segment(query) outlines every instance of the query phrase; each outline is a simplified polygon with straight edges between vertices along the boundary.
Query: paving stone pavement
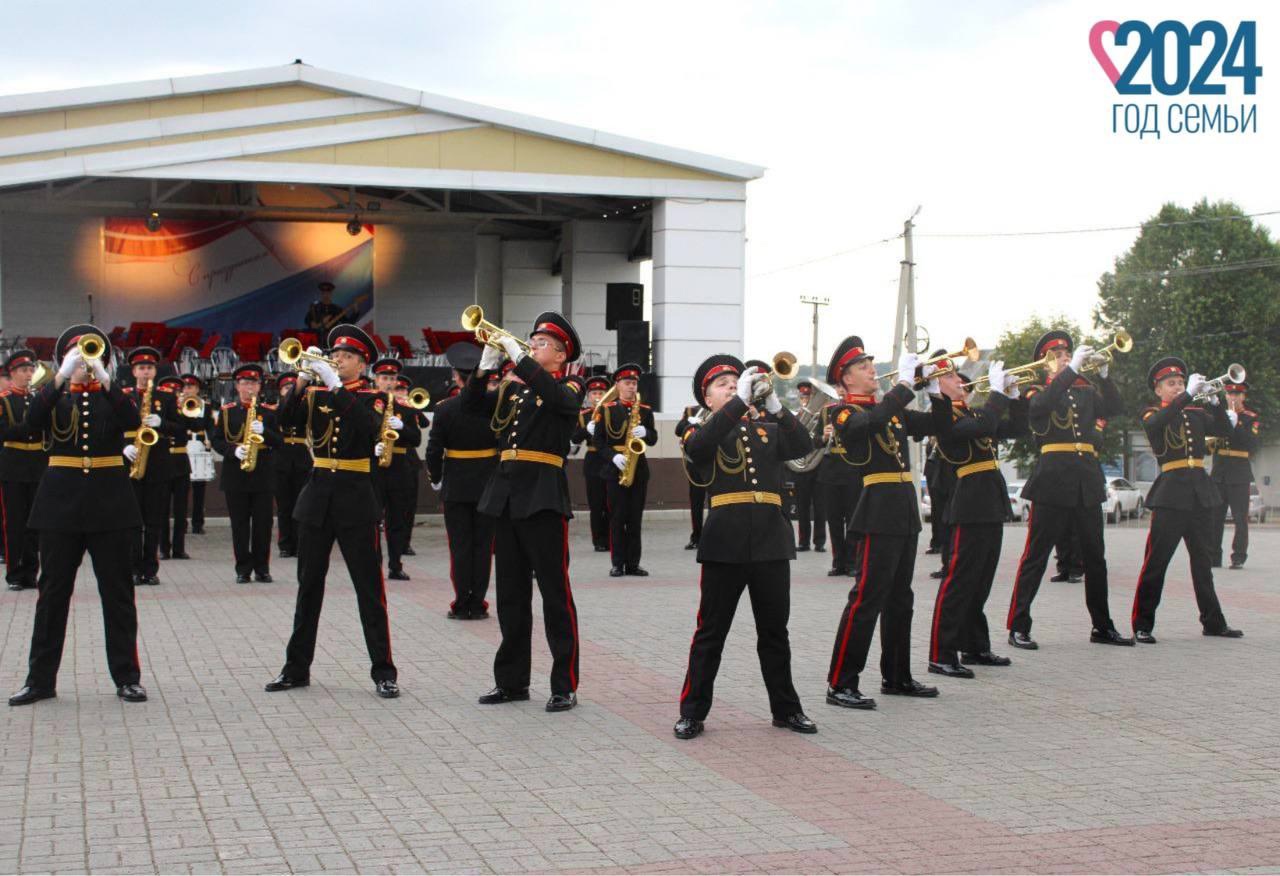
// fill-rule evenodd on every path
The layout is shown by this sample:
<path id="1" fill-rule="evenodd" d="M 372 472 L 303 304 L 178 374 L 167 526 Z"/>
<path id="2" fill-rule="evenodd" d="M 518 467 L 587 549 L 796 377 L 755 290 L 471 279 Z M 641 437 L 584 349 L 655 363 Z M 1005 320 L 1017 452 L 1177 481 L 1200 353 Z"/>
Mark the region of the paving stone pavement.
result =
<path id="1" fill-rule="evenodd" d="M 965 682 L 925 675 L 927 634 L 937 582 L 928 578 L 935 556 L 917 561 L 914 661 L 918 677 L 943 688 L 937 701 L 881 699 L 876 713 L 846 712 L 824 704 L 825 672 L 848 580 L 826 578 L 827 554 L 802 554 L 793 567 L 791 633 L 797 689 L 821 733 L 804 737 L 772 727 L 756 658 L 751 611 L 743 604 L 727 647 L 706 734 L 689 743 L 670 735 L 698 598 L 698 575 L 682 521 L 667 519 L 646 524 L 646 579 L 608 579 L 607 555 L 592 553 L 581 516 L 572 526 L 572 576 L 583 640 L 580 708 L 551 716 L 542 710 L 550 659 L 535 633 L 532 702 L 483 708 L 475 698 L 490 686 L 497 623 L 447 621 L 448 567 L 442 528 L 429 522 L 416 528 L 410 582 L 387 582 L 393 642 L 405 695 L 393 702 L 374 697 L 350 581 L 335 558 L 310 688 L 276 695 L 261 690 L 282 664 L 295 593 L 293 561 L 273 559 L 274 584 L 235 585 L 225 526 L 188 539 L 192 560 L 163 562 L 160 586 L 138 592 L 145 705 L 119 702 L 106 672 L 99 600 L 87 563 L 78 582 L 57 699 L 6 711 L 0 741 L 0 872 L 696 872 L 1115 872 L 1274 871 L 1280 868 L 1280 687 L 1277 683 L 1280 528 L 1255 527 L 1248 569 L 1217 574 L 1225 613 L 1247 636 L 1233 642 L 1201 637 L 1184 554 L 1175 557 L 1158 620 L 1158 646 L 1124 649 L 1090 645 L 1081 585 L 1045 583 L 1036 604 L 1036 654 L 998 645 L 1015 663 Z M 1112 613 L 1125 631 L 1147 529 L 1138 521 L 1107 528 Z M 23 682 L 36 593 L 0 593 L 3 681 L 15 691 Z M 1025 529 L 1011 524 L 988 613 L 994 632 L 1001 632 Z M 877 694 L 875 643 L 863 690 Z"/>

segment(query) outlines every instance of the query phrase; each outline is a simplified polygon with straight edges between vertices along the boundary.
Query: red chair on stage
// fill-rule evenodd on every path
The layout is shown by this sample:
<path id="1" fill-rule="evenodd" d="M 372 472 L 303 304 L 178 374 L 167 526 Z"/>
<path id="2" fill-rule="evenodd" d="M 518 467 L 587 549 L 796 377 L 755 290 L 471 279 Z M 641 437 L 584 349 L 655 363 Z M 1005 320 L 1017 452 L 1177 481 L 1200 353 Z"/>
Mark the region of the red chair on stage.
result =
<path id="1" fill-rule="evenodd" d="M 173 330 L 175 334 L 172 340 L 167 346 L 169 352 L 168 359 L 176 364 L 184 348 L 200 348 L 203 330 L 197 327 L 182 327 Z"/>
<path id="2" fill-rule="evenodd" d="M 235 331 L 232 336 L 232 348 L 240 362 L 257 362 L 264 361 L 273 346 L 273 334 L 269 332 Z"/>
<path id="3" fill-rule="evenodd" d="M 386 356 L 388 352 L 388 348 L 378 333 L 374 332 L 369 332 L 374 341 L 378 351 L 381 356 Z"/>
<path id="4" fill-rule="evenodd" d="M 38 360 L 44 360 L 49 361 L 53 358 L 56 339 L 49 337 L 28 337 L 24 339 L 26 347 L 32 350 Z"/>
<path id="5" fill-rule="evenodd" d="M 401 360 L 408 360 L 414 358 L 415 354 L 411 346 L 407 340 L 403 335 L 390 335 L 389 340 L 390 346 L 396 353 Z"/>

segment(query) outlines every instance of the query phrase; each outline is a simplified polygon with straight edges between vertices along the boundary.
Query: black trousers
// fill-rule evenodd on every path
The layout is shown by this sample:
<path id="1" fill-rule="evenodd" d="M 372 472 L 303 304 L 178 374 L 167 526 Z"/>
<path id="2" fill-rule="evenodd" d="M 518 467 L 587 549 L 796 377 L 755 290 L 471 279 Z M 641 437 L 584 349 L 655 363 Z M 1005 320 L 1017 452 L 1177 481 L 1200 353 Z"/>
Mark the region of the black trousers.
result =
<path id="1" fill-rule="evenodd" d="M 936 595 L 931 631 L 930 662 L 952 664 L 957 663 L 959 653 L 982 653 L 990 650 L 991 644 L 985 609 L 999 561 L 1002 543 L 1003 523 L 985 523 L 981 524 L 955 524 L 949 527 L 951 534 L 946 572 Z"/>
<path id="2" fill-rule="evenodd" d="M 705 513 L 706 503 L 706 488 L 690 483 L 689 488 L 689 500 L 691 524 L 691 531 L 690 540 L 695 543 L 700 541 Z"/>
<path id="3" fill-rule="evenodd" d="M 450 606 L 456 613 L 480 613 L 488 609 L 487 595 L 490 579 L 494 546 L 495 518 L 478 512 L 476 503 L 445 502 L 443 508 L 447 539 L 450 555 L 450 577 L 454 592 L 454 599 Z"/>
<path id="4" fill-rule="evenodd" d="M 188 470 L 170 480 L 165 498 L 165 511 L 160 534 L 160 548 L 162 552 L 175 554 L 185 552 L 185 535 L 187 531 L 187 512 L 188 492 L 190 485 L 190 475 Z M 184 455 L 181 460 L 187 461 Z"/>
<path id="5" fill-rule="evenodd" d="M 859 582 L 850 592 L 838 626 L 828 678 L 831 687 L 858 689 L 860 675 L 865 666 L 876 622 L 880 621 L 882 679 L 895 684 L 911 681 L 909 652 L 914 596 L 911 583 L 919 534 L 901 535 L 868 534 L 863 536 Z"/>
<path id="6" fill-rule="evenodd" d="M 948 550 L 952 535 L 949 526 L 945 522 L 946 510 L 952 496 L 952 492 L 930 488 L 929 493 L 931 507 L 930 524 L 930 538 L 929 549 L 940 553 Z"/>
<path id="7" fill-rule="evenodd" d="M 408 544 L 415 511 L 414 491 L 405 483 L 388 484 L 385 494 L 384 517 L 384 526 L 388 557 L 388 567 L 393 570 L 402 569 L 402 557 Z"/>
<path id="8" fill-rule="evenodd" d="M 5 578 L 7 583 L 25 586 L 35 586 L 40 568 L 38 532 L 26 526 L 39 482 L 7 481 L 0 485 L 0 504 L 3 508 L 3 535 L 6 564 Z"/>
<path id="9" fill-rule="evenodd" d="M 1189 557 L 1193 588 L 1203 628 L 1211 633 L 1219 632 L 1227 626 L 1215 590 L 1211 565 L 1211 541 L 1213 509 L 1198 506 L 1188 511 L 1164 508 L 1150 509 L 1150 529 L 1132 612 L 1133 629 L 1151 632 L 1154 628 L 1156 611 L 1161 599 L 1167 568 L 1179 543 L 1185 543 Z"/>
<path id="10" fill-rule="evenodd" d="M 608 548 L 610 543 L 608 501 L 606 485 L 604 479 L 600 477 L 598 472 L 592 472 L 585 475 L 585 484 L 589 511 L 590 525 L 593 547 Z"/>
<path id="11" fill-rule="evenodd" d="M 90 533 L 50 531 L 41 532 L 39 540 L 43 572 L 40 581 L 32 636 L 27 685 L 38 688 L 54 688 L 62 656 L 70 605 L 77 571 L 87 549 L 98 585 L 103 614 L 108 668 L 116 686 L 139 683 L 140 671 L 137 649 L 137 619 L 131 570 L 131 545 L 138 539 L 132 530 L 115 530 Z"/>
<path id="12" fill-rule="evenodd" d="M 604 478 L 608 499 L 610 550 L 613 565 L 631 568 L 639 565 L 642 549 L 642 520 L 647 490 L 647 482 L 638 482 L 629 487 L 623 487 L 612 473 L 616 469 L 611 465 L 608 470 L 611 476 Z"/>
<path id="13" fill-rule="evenodd" d="M 535 576 L 542 597 L 544 628 L 552 658 L 550 685 L 553 694 L 569 693 L 577 689 L 579 677 L 579 645 L 576 610 L 569 579 L 568 519 L 549 509 L 523 519 L 512 520 L 507 512 L 495 520 L 496 591 L 498 619 L 502 637 L 494 662 L 495 685 L 505 689 L 520 690 L 529 688 L 531 668 L 532 580 Z"/>
<path id="14" fill-rule="evenodd" d="M 691 644 L 686 675 L 680 698 L 680 716 L 704 720 L 711 709 L 715 679 L 720 665 L 724 645 L 744 589 L 748 591 L 757 630 L 757 651 L 772 713 L 775 717 L 784 718 L 803 710 L 792 680 L 788 624 L 790 605 L 790 560 L 778 560 L 743 564 L 702 563 L 697 624 Z"/>
<path id="15" fill-rule="evenodd" d="M 142 529 L 133 540 L 132 569 L 135 576 L 151 577 L 156 575 L 159 569 L 158 550 L 165 518 L 166 501 L 168 497 L 169 478 L 152 477 L 131 481 L 143 520 Z"/>
<path id="16" fill-rule="evenodd" d="M 1056 569 L 1059 575 L 1082 575 L 1084 571 L 1083 559 L 1079 536 L 1073 522 L 1069 522 L 1067 526 L 1055 544 L 1055 559 Z"/>
<path id="17" fill-rule="evenodd" d="M 203 531 L 205 518 L 205 501 L 207 481 L 191 481 L 191 521 L 192 531 Z"/>
<path id="18" fill-rule="evenodd" d="M 265 574 L 269 572 L 270 551 L 272 528 L 272 493 L 265 491 L 233 491 L 224 492 L 230 518 L 236 575 L 247 575 L 252 573 Z"/>
<path id="19" fill-rule="evenodd" d="M 826 522 L 825 497 L 817 481 L 817 471 L 810 471 L 793 474 L 796 493 L 799 536 L 798 544 L 804 546 L 812 544 L 815 548 L 826 545 Z"/>
<path id="20" fill-rule="evenodd" d="M 861 540 L 847 530 L 860 495 L 858 488 L 849 484 L 819 484 L 819 489 L 822 493 L 827 522 L 829 528 L 832 559 L 832 568 L 848 572 L 853 570 L 856 559 L 857 543 Z"/>
<path id="21" fill-rule="evenodd" d="M 1225 529 L 1226 514 L 1229 507 L 1233 519 L 1234 531 L 1231 549 L 1231 563 L 1242 564 L 1247 560 L 1249 537 L 1249 505 L 1250 483 L 1230 484 L 1215 482 L 1223 498 L 1223 503 L 1213 509 L 1213 529 L 1211 545 L 1211 555 L 1212 565 L 1222 565 L 1223 553 L 1222 545 Z"/>
<path id="22" fill-rule="evenodd" d="M 309 470 L 300 467 L 283 465 L 276 468 L 275 477 L 279 533 L 278 545 L 281 550 L 295 554 L 298 550 L 297 525 L 293 518 L 293 512 L 297 499 L 309 476 Z"/>
<path id="23" fill-rule="evenodd" d="M 398 674 L 392 658 L 385 586 L 382 575 L 378 527 L 374 524 L 336 528 L 330 523 L 321 526 L 298 522 L 298 591 L 292 635 L 287 647 L 284 674 L 296 679 L 309 678 L 332 549 L 336 541 L 352 580 L 374 681 L 395 680 Z"/>
<path id="24" fill-rule="evenodd" d="M 1093 627 L 1103 631 L 1114 628 L 1108 605 L 1108 582 L 1103 533 L 1103 513 L 1101 505 L 1066 507 L 1033 502 L 1029 509 L 1026 541 L 1016 574 L 1007 623 L 1009 631 L 1029 634 L 1032 626 L 1031 607 L 1043 579 L 1050 553 L 1068 527 L 1073 527 L 1079 538 L 1085 578 L 1085 600 Z"/>
<path id="25" fill-rule="evenodd" d="M 412 478 L 406 481 L 406 490 L 407 496 L 405 509 L 406 513 L 405 529 L 403 547 L 407 550 L 411 544 L 418 506 L 419 496 L 422 477 L 420 468 L 412 468 Z"/>

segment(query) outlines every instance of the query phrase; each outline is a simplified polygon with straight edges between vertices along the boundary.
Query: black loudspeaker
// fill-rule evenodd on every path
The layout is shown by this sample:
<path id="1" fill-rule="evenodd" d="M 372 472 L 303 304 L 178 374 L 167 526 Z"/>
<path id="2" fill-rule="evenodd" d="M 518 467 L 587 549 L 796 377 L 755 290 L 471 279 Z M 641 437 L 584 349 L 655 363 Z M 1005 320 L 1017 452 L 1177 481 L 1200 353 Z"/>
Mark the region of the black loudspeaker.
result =
<path id="1" fill-rule="evenodd" d="M 661 403 L 658 376 L 652 372 L 645 372 L 641 377 L 638 383 L 638 389 L 643 403 L 650 406 L 655 410 L 661 409 Z"/>
<path id="2" fill-rule="evenodd" d="M 622 320 L 617 325 L 617 339 L 618 364 L 637 363 L 644 372 L 650 370 L 650 353 L 649 322 L 641 320 Z"/>
<path id="3" fill-rule="evenodd" d="M 607 283 L 606 288 L 606 330 L 614 330 L 618 328 L 621 321 L 643 319 L 644 286 L 638 283 Z"/>

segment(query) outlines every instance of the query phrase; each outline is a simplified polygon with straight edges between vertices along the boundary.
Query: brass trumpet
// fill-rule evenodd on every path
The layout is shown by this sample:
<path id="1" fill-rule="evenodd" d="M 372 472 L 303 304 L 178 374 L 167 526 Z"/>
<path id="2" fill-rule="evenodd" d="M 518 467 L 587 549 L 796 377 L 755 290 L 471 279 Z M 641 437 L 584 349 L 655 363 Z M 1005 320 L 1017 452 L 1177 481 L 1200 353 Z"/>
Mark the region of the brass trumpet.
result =
<path id="1" fill-rule="evenodd" d="M 945 360 L 963 358 L 970 362 L 975 362 L 980 358 L 981 354 L 976 341 L 971 337 L 966 337 L 961 350 L 953 352 L 947 352 L 922 361 L 921 366 L 936 364 Z M 899 370 L 895 369 L 880 376 L 880 379 L 891 379 L 898 374 Z"/>
<path id="2" fill-rule="evenodd" d="M 410 390 L 407 395 L 407 404 L 411 407 L 421 411 L 429 406 L 431 397 L 429 391 L 421 387 L 417 387 Z"/>
<path id="3" fill-rule="evenodd" d="M 798 359 L 795 354 L 786 351 L 782 351 L 774 355 L 771 361 L 771 373 L 764 374 L 761 379 L 757 381 L 753 398 L 753 404 L 761 401 L 774 392 L 773 377 L 783 380 L 791 380 L 796 376 L 798 368 Z"/>
<path id="4" fill-rule="evenodd" d="M 315 374 L 304 366 L 299 367 L 299 363 L 308 362 L 322 362 L 336 369 L 338 363 L 330 358 L 308 352 L 302 345 L 301 341 L 295 338 L 286 338 L 280 344 L 278 350 L 279 360 L 287 365 L 297 367 L 301 373 L 305 373 L 314 378 Z"/>
<path id="5" fill-rule="evenodd" d="M 1050 372 L 1056 367 L 1056 358 L 1051 351 L 1039 360 L 1004 370 L 1005 375 L 1015 375 L 1017 379 L 1017 385 L 1021 386 L 1033 382 L 1037 376 L 1036 371 L 1040 369 Z M 964 385 L 966 391 L 986 391 L 985 385 L 989 383 L 990 375 L 985 374 Z"/>
<path id="6" fill-rule="evenodd" d="M 1243 383 L 1246 379 L 1247 373 L 1245 367 L 1238 363 L 1233 363 L 1228 368 L 1227 373 L 1208 381 L 1203 389 L 1193 399 L 1203 403 L 1219 392 L 1223 391 L 1226 383 Z"/>
<path id="7" fill-rule="evenodd" d="M 1127 353 L 1132 350 L 1133 342 L 1131 335 L 1123 328 L 1118 328 L 1112 343 L 1094 352 L 1090 358 L 1082 367 L 1082 371 L 1086 373 L 1096 372 L 1102 367 L 1111 363 L 1117 353 Z"/>
<path id="8" fill-rule="evenodd" d="M 192 396 L 182 398 L 180 409 L 183 416 L 191 418 L 198 418 L 203 417 L 205 408 L 203 400 L 198 397 Z"/>
<path id="9" fill-rule="evenodd" d="M 529 344 L 515 335 L 484 319 L 484 311 L 480 305 L 473 304 L 465 308 L 462 314 L 460 322 L 464 330 L 474 332 L 476 340 L 491 347 L 503 349 L 498 339 L 504 337 L 513 339 L 526 353 L 530 352 Z"/>
<path id="10" fill-rule="evenodd" d="M 95 334 L 84 334 L 77 341 L 77 346 L 83 359 L 87 362 L 93 360 L 101 359 L 106 349 L 105 341 L 99 336 Z"/>

